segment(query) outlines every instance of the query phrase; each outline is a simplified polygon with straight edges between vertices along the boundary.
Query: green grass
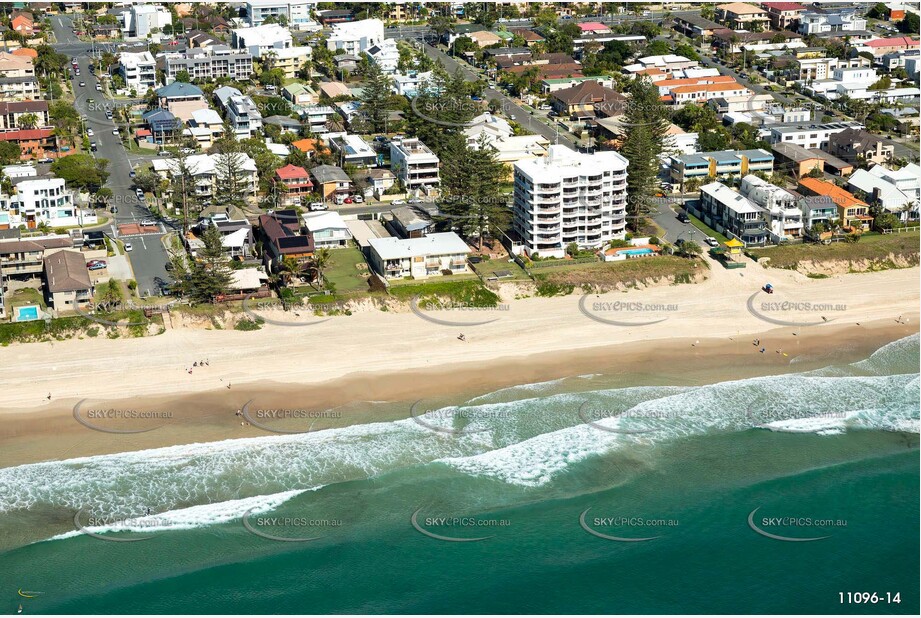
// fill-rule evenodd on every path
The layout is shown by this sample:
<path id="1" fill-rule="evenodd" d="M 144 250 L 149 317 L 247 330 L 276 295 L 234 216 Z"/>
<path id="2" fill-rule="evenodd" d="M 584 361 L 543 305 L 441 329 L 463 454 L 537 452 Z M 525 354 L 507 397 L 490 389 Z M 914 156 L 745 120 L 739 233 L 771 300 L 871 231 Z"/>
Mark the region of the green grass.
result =
<path id="1" fill-rule="evenodd" d="M 472 265 L 478 274 L 487 279 L 494 276 L 496 271 L 508 271 L 513 276 L 502 279 L 498 281 L 527 281 L 530 279 L 525 271 L 514 261 L 510 261 L 506 258 L 500 259 L 485 260 L 477 264 Z"/>
<path id="2" fill-rule="evenodd" d="M 672 278 L 675 283 L 691 283 L 695 276 L 708 268 L 707 264 L 701 259 L 689 259 L 665 255 L 650 258 L 632 259 L 616 262 L 598 262 L 544 270 L 534 272 L 537 282 L 539 295 L 556 295 L 578 287 L 589 287 L 597 289 L 610 289 L 618 285 L 633 285 L 648 279 L 657 280 Z"/>
<path id="3" fill-rule="evenodd" d="M 11 293 L 7 293 L 5 297 L 6 304 L 10 307 L 37 304 L 43 309 L 47 308 L 44 299 L 40 291 L 32 288 L 23 288 Z"/>
<path id="4" fill-rule="evenodd" d="M 410 302 L 416 296 L 420 297 L 419 305 L 425 307 L 427 303 L 432 303 L 436 300 L 447 300 L 455 304 L 470 307 L 494 307 L 498 305 L 499 297 L 494 293 L 486 288 L 477 278 L 472 279 L 443 281 L 431 281 L 422 283 L 414 282 L 391 286 L 390 291 L 393 297 L 405 302 Z"/>
<path id="5" fill-rule="evenodd" d="M 43 320 L 5 324 L 0 324 L 0 345 L 8 345 L 14 342 L 29 342 L 55 339 L 60 340 L 66 339 L 89 326 L 95 325 L 90 320 L 81 316 L 54 319 L 47 325 Z"/>
<path id="6" fill-rule="evenodd" d="M 912 265 L 919 264 L 919 231 L 913 231 L 900 234 L 865 234 L 857 243 L 837 242 L 829 245 L 811 244 L 784 245 L 760 249 L 752 249 L 748 251 L 755 259 L 766 257 L 771 259 L 765 264 L 769 267 L 795 270 L 801 261 L 832 262 L 838 261 L 842 262 L 867 261 L 872 262 L 870 270 L 877 270 L 897 267 L 890 261 L 890 255 L 902 257 Z"/>
<path id="7" fill-rule="evenodd" d="M 712 237 L 723 244 L 730 239 L 708 226 L 702 221 L 688 212 L 688 216 L 692 225 L 707 235 Z"/>
<path id="8" fill-rule="evenodd" d="M 331 288 L 338 294 L 348 294 L 358 292 L 367 292 L 369 288 L 367 281 L 371 271 L 367 266 L 361 251 L 355 247 L 331 249 L 329 265 L 323 272 L 324 277 Z"/>

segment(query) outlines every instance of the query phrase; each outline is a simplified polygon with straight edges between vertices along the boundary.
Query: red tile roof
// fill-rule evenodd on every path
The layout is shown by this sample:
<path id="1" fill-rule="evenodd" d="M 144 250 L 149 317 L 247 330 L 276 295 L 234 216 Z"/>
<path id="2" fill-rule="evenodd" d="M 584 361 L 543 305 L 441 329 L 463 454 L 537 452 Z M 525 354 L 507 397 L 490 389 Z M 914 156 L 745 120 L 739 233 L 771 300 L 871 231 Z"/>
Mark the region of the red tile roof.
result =
<path id="1" fill-rule="evenodd" d="M 780 12 L 789 11 L 804 11 L 805 7 L 799 3 L 793 2 L 763 2 L 762 5 L 765 9 L 773 9 Z"/>
<path id="2" fill-rule="evenodd" d="M 53 136 L 53 128 L 42 128 L 40 129 L 23 129 L 11 131 L 6 131 L 0 132 L 0 141 L 19 141 L 43 139 Z"/>
<path id="3" fill-rule="evenodd" d="M 290 164 L 289 164 L 281 168 L 276 169 L 275 173 L 278 178 L 282 180 L 293 179 L 299 179 L 310 178 L 308 173 L 304 168 Z"/>
<path id="4" fill-rule="evenodd" d="M 896 37 L 874 40 L 866 42 L 865 45 L 869 47 L 885 47 L 901 45 L 910 46 L 916 46 L 921 44 L 921 41 L 915 40 L 908 36 L 903 36 L 899 37 Z"/>

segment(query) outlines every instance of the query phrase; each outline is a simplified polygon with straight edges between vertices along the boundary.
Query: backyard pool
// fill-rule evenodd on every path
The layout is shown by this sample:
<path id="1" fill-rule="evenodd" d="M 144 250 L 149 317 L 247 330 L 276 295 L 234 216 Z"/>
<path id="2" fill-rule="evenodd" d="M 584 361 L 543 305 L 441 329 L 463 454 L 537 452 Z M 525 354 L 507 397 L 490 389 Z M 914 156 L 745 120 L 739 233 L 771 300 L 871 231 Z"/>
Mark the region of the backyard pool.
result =
<path id="1" fill-rule="evenodd" d="M 630 256 L 649 255 L 655 252 L 651 249 L 647 248 L 642 248 L 638 249 L 627 249 L 616 251 L 617 255 L 626 255 Z"/>
<path id="2" fill-rule="evenodd" d="M 16 307 L 14 310 L 15 316 L 14 321 L 19 322 L 38 320 L 39 318 L 39 307 L 35 305 Z"/>

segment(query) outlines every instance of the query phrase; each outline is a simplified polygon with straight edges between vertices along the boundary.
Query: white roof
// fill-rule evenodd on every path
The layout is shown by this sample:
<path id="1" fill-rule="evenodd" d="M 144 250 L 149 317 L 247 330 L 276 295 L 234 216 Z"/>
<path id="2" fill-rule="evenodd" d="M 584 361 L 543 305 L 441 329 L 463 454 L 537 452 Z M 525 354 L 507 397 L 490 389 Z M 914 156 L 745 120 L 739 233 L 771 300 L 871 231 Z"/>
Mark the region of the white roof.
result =
<path id="1" fill-rule="evenodd" d="M 563 145 L 551 145 L 548 149 L 548 155 L 544 157 L 516 162 L 514 167 L 537 182 L 559 182 L 564 178 L 580 175 L 593 175 L 600 174 L 606 171 L 626 171 L 629 162 L 619 153 L 612 151 L 605 151 L 588 154 L 577 152 Z"/>
<path id="2" fill-rule="evenodd" d="M 290 148 L 284 144 L 276 143 L 266 143 L 267 147 L 270 152 L 275 155 L 283 157 L 287 157 L 290 153 Z"/>
<path id="3" fill-rule="evenodd" d="M 338 212 L 328 211 L 323 212 L 309 212 L 302 215 L 302 219 L 305 227 L 311 232 L 315 232 L 328 229 L 348 229 L 348 227 Z"/>
<path id="4" fill-rule="evenodd" d="M 128 68 L 134 68 L 141 64 L 145 64 L 152 65 L 156 62 L 152 54 L 149 51 L 139 52 L 140 53 L 123 52 L 119 54 L 119 62 L 124 66 Z"/>
<path id="5" fill-rule="evenodd" d="M 222 157 L 231 155 L 211 154 L 201 154 L 186 157 L 186 165 L 189 171 L 194 175 L 204 175 L 215 174 L 217 167 L 216 163 Z M 172 174 L 178 173 L 179 168 L 179 164 L 178 160 L 171 158 L 153 159 L 152 164 L 154 171 Z M 236 153 L 236 157 L 240 162 L 240 168 L 244 171 L 256 173 L 257 168 L 254 160 L 244 153 Z"/>
<path id="6" fill-rule="evenodd" d="M 258 288 L 262 285 L 262 282 L 268 279 L 267 274 L 256 268 L 245 268 L 232 271 L 232 275 L 228 287 L 232 290 L 240 290 Z"/>
<path id="7" fill-rule="evenodd" d="M 763 213 L 764 209 L 756 205 L 748 199 L 719 182 L 713 182 L 699 188 L 701 192 L 709 194 L 736 213 Z"/>
<path id="8" fill-rule="evenodd" d="M 222 246 L 229 248 L 236 248 L 245 246 L 251 230 L 248 228 L 241 228 L 222 237 Z M 257 270 L 255 269 L 243 269 L 246 270 Z"/>
<path id="9" fill-rule="evenodd" d="M 370 238 L 368 242 L 375 253 L 383 260 L 458 254 L 466 254 L 472 252 L 466 243 L 454 232 L 444 232 L 431 234 L 418 238 L 402 239 L 393 237 L 385 238 Z"/>
<path id="10" fill-rule="evenodd" d="M 264 24 L 259 26 L 247 28 L 234 29 L 233 32 L 237 37 L 242 38 L 247 46 L 271 46 L 278 42 L 287 41 L 292 41 L 292 36 L 287 29 L 278 24 Z"/>
<path id="11" fill-rule="evenodd" d="M 276 59 L 296 59 L 305 56 L 310 56 L 312 52 L 312 48 L 309 46 L 299 46 L 295 47 L 291 47 L 271 50 Z"/>
<path id="12" fill-rule="evenodd" d="M 849 185 L 868 194 L 872 194 L 875 188 L 879 190 L 879 197 L 881 201 L 890 201 L 894 200 L 906 204 L 914 200 L 898 188 L 890 181 L 874 174 L 870 171 L 859 169 L 854 172 L 848 179 Z"/>
<path id="13" fill-rule="evenodd" d="M 192 111 L 191 115 L 195 123 L 200 125 L 205 124 L 213 124 L 222 125 L 223 121 L 218 113 L 212 109 L 209 108 L 205 109 L 199 109 Z"/>

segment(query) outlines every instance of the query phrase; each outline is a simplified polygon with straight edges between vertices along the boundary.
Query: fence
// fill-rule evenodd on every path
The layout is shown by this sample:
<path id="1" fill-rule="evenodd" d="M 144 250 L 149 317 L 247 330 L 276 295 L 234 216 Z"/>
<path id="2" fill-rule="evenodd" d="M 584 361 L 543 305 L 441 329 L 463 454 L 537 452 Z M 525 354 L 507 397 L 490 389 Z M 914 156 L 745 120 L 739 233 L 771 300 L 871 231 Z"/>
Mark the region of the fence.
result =
<path id="1" fill-rule="evenodd" d="M 587 263 L 594 263 L 599 261 L 598 257 L 594 256 L 590 257 L 560 260 L 533 261 L 529 267 L 533 269 L 538 269 L 556 267 L 570 266 Z"/>
<path id="2" fill-rule="evenodd" d="M 916 231 L 920 229 L 918 225 L 912 226 L 906 226 L 902 227 L 882 229 L 882 234 L 898 234 L 911 231 Z"/>

